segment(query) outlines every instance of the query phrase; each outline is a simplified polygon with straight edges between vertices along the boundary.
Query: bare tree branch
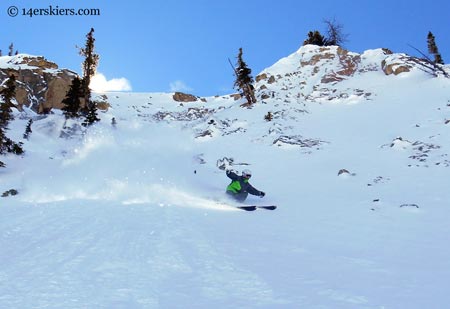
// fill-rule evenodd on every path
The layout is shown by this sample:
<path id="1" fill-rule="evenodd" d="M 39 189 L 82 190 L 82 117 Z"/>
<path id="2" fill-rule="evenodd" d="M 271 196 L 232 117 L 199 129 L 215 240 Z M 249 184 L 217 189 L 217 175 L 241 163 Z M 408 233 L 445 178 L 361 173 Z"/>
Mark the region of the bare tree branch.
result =
<path id="1" fill-rule="evenodd" d="M 415 62 L 430 70 L 434 73 L 429 72 L 427 73 L 437 76 L 439 71 L 441 73 L 447 78 L 450 78 L 449 74 L 442 67 L 442 66 L 436 63 L 432 60 L 425 54 L 417 48 L 409 44 L 407 45 L 412 48 L 421 54 L 424 58 L 422 59 L 426 64 L 418 62 Z"/>

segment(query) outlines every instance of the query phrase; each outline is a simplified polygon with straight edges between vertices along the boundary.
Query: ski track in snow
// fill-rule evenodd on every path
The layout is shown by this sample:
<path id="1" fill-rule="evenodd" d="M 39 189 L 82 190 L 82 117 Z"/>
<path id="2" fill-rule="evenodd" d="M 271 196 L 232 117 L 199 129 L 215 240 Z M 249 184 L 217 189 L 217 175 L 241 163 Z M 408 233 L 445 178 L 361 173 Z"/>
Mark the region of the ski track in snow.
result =
<path id="1" fill-rule="evenodd" d="M 436 286 L 431 269 L 440 269 L 442 277 L 448 275 L 449 263 L 445 258 L 445 250 L 440 253 L 428 239 L 444 237 L 437 232 L 421 230 L 422 238 L 410 231 L 418 226 L 410 218 L 396 226 L 391 225 L 392 218 L 379 217 L 376 224 L 360 228 L 358 236 L 353 235 L 357 221 L 346 218 L 337 211 L 322 216 L 304 211 L 287 214 L 282 209 L 275 212 L 223 212 L 212 209 L 189 208 L 143 204 L 124 205 L 98 201 L 94 202 L 78 201 L 3 206 L 2 215 L 11 220 L 2 220 L 0 244 L 3 249 L 0 255 L 1 267 L 0 274 L 1 306 L 7 308 L 179 308 L 186 304 L 193 308 L 223 307 L 290 308 L 299 306 L 310 308 L 381 308 L 385 302 L 407 304 L 411 308 L 425 306 L 428 299 L 444 294 L 445 286 Z M 273 221 L 282 222 L 294 215 L 296 224 L 274 226 Z M 412 299 L 419 300 L 414 295 L 419 289 L 428 296 L 415 305 Z M 307 221 L 316 222 L 316 229 L 308 225 Z M 360 219 L 367 222 L 368 213 Z M 417 252 L 417 247 L 423 248 L 425 252 Z M 351 237 L 353 244 L 345 241 Z"/>
<path id="2" fill-rule="evenodd" d="M 2 224 L 1 247 L 13 249 L 2 252 L 0 259 L 3 266 L 0 273 L 2 294 L 0 303 L 9 308 L 19 307 L 40 308 L 53 307 L 76 308 L 83 307 L 114 308 L 177 307 L 184 303 L 206 307 L 217 302 L 231 301 L 237 305 L 248 303 L 260 304 L 277 303 L 269 286 L 256 274 L 243 268 L 211 239 L 196 228 L 195 216 L 185 216 L 185 210 L 169 206 L 161 207 L 152 207 L 148 205 L 113 205 L 101 202 L 85 205 L 81 202 L 71 202 L 69 207 L 58 203 L 45 205 L 9 207 L 8 212 L 14 220 Z M 205 215 L 200 215 L 200 219 L 209 218 Z M 172 293 L 176 290 L 176 298 Z"/>

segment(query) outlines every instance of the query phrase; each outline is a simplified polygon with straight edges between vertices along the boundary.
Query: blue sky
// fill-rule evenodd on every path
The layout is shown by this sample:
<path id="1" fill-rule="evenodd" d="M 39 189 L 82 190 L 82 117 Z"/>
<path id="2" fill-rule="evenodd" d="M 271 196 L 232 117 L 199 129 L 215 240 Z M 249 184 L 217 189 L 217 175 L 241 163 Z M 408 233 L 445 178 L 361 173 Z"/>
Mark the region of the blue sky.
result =
<path id="1" fill-rule="evenodd" d="M 227 58 L 234 60 L 240 47 L 244 49 L 244 59 L 252 70 L 254 76 L 280 59 L 296 51 L 302 44 L 309 30 L 325 31 L 324 19 L 335 19 L 344 26 L 344 32 L 348 34 L 348 42 L 343 46 L 355 52 L 384 47 L 394 51 L 418 55 L 408 44 L 427 52 L 426 38 L 428 31 L 433 31 L 440 52 L 445 62 L 450 64 L 450 2 L 442 0 L 432 2 L 395 0 L 359 1 L 336 0 L 316 1 L 284 0 L 271 1 L 241 0 L 215 1 L 209 0 L 174 1 L 170 0 L 136 1 L 90 0 L 6 0 L 0 6 L 0 16 L 3 28 L 0 47 L 5 55 L 12 41 L 19 52 L 44 56 L 60 66 L 80 72 L 82 59 L 75 46 L 83 46 L 85 38 L 91 27 L 95 28 L 96 50 L 100 55 L 99 71 L 108 79 L 126 78 L 135 92 L 167 92 L 179 90 L 202 96 L 231 93 L 234 77 Z M 80 9 L 91 8 L 100 10 L 100 16 L 22 16 L 31 9 L 47 9 L 51 6 L 60 9 Z M 8 17 L 8 9 L 12 6 L 18 7 L 18 16 Z"/>

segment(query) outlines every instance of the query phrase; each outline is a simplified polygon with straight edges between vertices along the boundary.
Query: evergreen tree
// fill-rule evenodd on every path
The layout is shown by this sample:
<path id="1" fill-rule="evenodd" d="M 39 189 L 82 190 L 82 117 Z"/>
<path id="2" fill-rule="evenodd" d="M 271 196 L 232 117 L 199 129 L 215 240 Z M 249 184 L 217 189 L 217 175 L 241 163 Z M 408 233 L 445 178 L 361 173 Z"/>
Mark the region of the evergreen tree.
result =
<path id="1" fill-rule="evenodd" d="M 98 121 L 100 121 L 100 118 L 98 118 L 97 108 L 97 104 L 95 101 L 91 103 L 91 106 L 86 116 L 86 120 L 81 124 L 86 127 L 91 125 Z"/>
<path id="2" fill-rule="evenodd" d="M 246 98 L 249 104 L 256 103 L 256 99 L 254 95 L 253 89 L 253 85 L 254 80 L 251 74 L 251 69 L 247 65 L 243 59 L 243 53 L 242 48 L 239 48 L 239 53 L 237 59 L 237 66 L 235 70 L 236 78 L 234 85 L 234 88 L 240 91 L 240 94 Z"/>
<path id="3" fill-rule="evenodd" d="M 5 88 L 0 91 L 0 95 L 3 102 L 0 103 L 0 154 L 7 152 L 18 154 L 22 154 L 23 150 L 21 147 L 21 143 L 16 143 L 7 137 L 5 133 L 8 128 L 9 122 L 14 119 L 13 116 L 12 110 L 11 108 L 15 105 L 11 102 L 15 97 L 15 77 L 12 73 L 7 81 L 6 80 Z"/>
<path id="4" fill-rule="evenodd" d="M 9 143 L 9 139 L 6 137 L 5 132 L 7 128 L 7 125 L 4 125 L 4 119 L 3 121 L 4 112 L 5 106 L 4 108 L 5 103 L 0 103 L 1 105 L 1 115 L 2 117 L 0 119 L 0 154 L 3 154 L 7 152 L 7 144 Z M 5 167 L 4 163 L 0 161 L 0 167 Z"/>
<path id="5" fill-rule="evenodd" d="M 30 119 L 27 124 L 24 135 L 23 134 L 23 138 L 28 140 L 30 135 L 32 132 L 31 126 L 33 122 L 33 121 L 34 120 Z"/>
<path id="6" fill-rule="evenodd" d="M 13 52 L 14 46 L 12 42 L 9 46 L 9 51 L 8 56 L 12 56 L 13 54 Z"/>
<path id="7" fill-rule="evenodd" d="M 97 115 L 97 107 L 96 103 L 91 101 L 91 91 L 89 87 L 91 79 L 95 75 L 99 60 L 99 55 L 95 53 L 95 39 L 93 35 L 95 29 L 91 28 L 90 32 L 86 36 L 86 42 L 85 47 L 80 49 L 80 54 L 85 57 L 85 59 L 82 65 L 83 71 L 83 79 L 81 84 L 83 90 L 85 106 L 84 111 L 85 116 L 86 114 L 86 121 L 82 124 L 86 126 L 92 124 L 95 122 L 100 120 Z"/>
<path id="8" fill-rule="evenodd" d="M 80 99 L 83 97 L 83 93 L 82 82 L 78 76 L 72 80 L 72 83 L 66 95 L 66 96 L 62 102 L 65 106 L 62 109 L 66 118 L 75 118 L 79 116 L 81 101 Z"/>
<path id="9" fill-rule="evenodd" d="M 438 48 L 435 42 L 435 38 L 431 31 L 430 33 L 429 31 L 427 38 L 428 48 L 429 53 L 433 55 L 434 57 L 434 63 L 439 64 L 444 64 L 444 62 L 441 55 L 438 50 Z"/>
<path id="10" fill-rule="evenodd" d="M 320 46 L 325 46 L 326 40 L 321 34 L 320 32 L 316 30 L 317 31 L 310 31 L 308 34 L 308 38 L 304 41 L 303 45 L 307 45 L 310 44 Z"/>
<path id="11" fill-rule="evenodd" d="M 80 48 L 80 55 L 84 56 L 85 59 L 82 65 L 83 75 L 83 88 L 86 109 L 89 110 L 91 103 L 91 92 L 89 87 L 91 78 L 95 75 L 99 60 L 99 55 L 95 53 L 94 48 L 95 50 L 95 39 L 93 35 L 95 29 L 91 28 L 90 32 L 86 36 L 86 43 L 84 48 Z"/>
<path id="12" fill-rule="evenodd" d="M 0 91 L 0 95 L 3 100 L 0 107 L 0 127 L 5 130 L 6 130 L 10 121 L 13 120 L 13 116 L 11 107 L 14 107 L 12 101 L 15 96 L 15 87 L 16 89 L 15 81 L 15 77 L 12 73 L 7 81 L 6 80 L 5 87 Z"/>
<path id="13" fill-rule="evenodd" d="M 334 19 L 325 19 L 324 22 L 326 26 L 327 37 L 323 36 L 318 30 L 308 32 L 307 38 L 302 45 L 312 44 L 310 45 L 325 46 L 340 46 L 347 41 L 348 35 L 343 33 L 343 25 L 339 23 Z"/>
<path id="14" fill-rule="evenodd" d="M 9 140 L 5 135 L 5 128 L 4 130 L 1 126 L 0 128 L 0 154 L 3 154 L 7 152 L 7 144 Z M 4 165 L 2 166 L 0 163 L 0 168 L 1 167 L 4 167 Z M 1 161 L 0 162 L 1 163 L 2 163 Z"/>

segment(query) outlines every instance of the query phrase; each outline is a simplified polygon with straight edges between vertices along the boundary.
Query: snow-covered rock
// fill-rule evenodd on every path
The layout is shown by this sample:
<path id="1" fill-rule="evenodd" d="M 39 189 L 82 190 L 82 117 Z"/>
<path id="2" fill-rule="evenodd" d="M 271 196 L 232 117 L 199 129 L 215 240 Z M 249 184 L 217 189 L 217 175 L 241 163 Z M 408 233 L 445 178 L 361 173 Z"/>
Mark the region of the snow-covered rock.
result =
<path id="1" fill-rule="evenodd" d="M 61 102 L 64 98 L 76 73 L 67 69 L 59 69 L 57 64 L 49 61 L 43 57 L 24 54 L 20 54 L 15 56 L 6 56 L 0 57 L 0 79 L 3 83 L 11 74 L 15 75 L 17 83 L 16 93 L 16 97 L 20 110 L 25 106 L 39 113 L 46 113 L 55 108 L 59 109 L 63 106 Z"/>

